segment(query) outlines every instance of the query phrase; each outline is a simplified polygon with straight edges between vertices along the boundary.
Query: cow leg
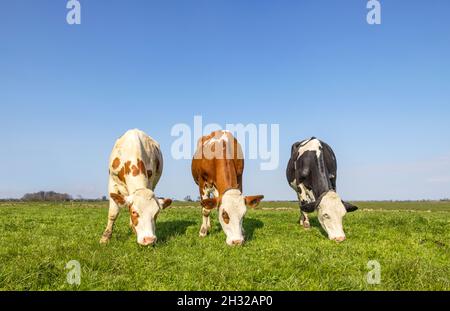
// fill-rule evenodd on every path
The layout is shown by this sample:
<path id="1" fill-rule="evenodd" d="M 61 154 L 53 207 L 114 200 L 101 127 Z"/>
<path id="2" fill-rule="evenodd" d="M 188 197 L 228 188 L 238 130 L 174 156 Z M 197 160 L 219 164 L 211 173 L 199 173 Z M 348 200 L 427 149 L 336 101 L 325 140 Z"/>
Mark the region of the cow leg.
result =
<path id="1" fill-rule="evenodd" d="M 202 224 L 199 232 L 199 236 L 201 237 L 205 237 L 211 228 L 210 220 L 210 216 L 211 210 L 206 209 L 202 207 Z M 209 191 L 208 191 L 204 189 L 204 185 L 203 184 L 200 188 L 200 195 L 202 199 L 205 199 L 209 198 Z"/>
<path id="2" fill-rule="evenodd" d="M 108 216 L 108 220 L 106 228 L 100 240 L 100 243 L 105 243 L 109 242 L 110 238 L 111 238 L 114 224 L 118 216 L 120 209 L 118 205 L 116 204 L 114 200 L 110 199 L 110 202 Z"/>
<path id="3" fill-rule="evenodd" d="M 199 234 L 200 237 L 205 237 L 210 229 L 211 228 L 210 221 L 210 210 L 203 208 L 202 209 L 202 225 Z"/>
<path id="4" fill-rule="evenodd" d="M 314 201 L 314 198 L 312 193 L 305 188 L 303 184 L 302 183 L 299 187 L 299 191 L 297 191 L 297 193 L 300 204 L 302 204 L 302 202 L 309 202 Z M 299 221 L 300 225 L 304 227 L 305 229 L 309 229 L 310 228 L 310 224 L 309 219 L 307 213 L 303 212 L 300 208 L 300 217 Z"/>
<path id="5" fill-rule="evenodd" d="M 307 213 L 306 213 L 302 211 L 301 210 L 300 221 L 299 220 L 300 224 L 300 225 L 304 227 L 305 229 L 309 229 L 310 228 L 310 224 L 309 219 Z"/>

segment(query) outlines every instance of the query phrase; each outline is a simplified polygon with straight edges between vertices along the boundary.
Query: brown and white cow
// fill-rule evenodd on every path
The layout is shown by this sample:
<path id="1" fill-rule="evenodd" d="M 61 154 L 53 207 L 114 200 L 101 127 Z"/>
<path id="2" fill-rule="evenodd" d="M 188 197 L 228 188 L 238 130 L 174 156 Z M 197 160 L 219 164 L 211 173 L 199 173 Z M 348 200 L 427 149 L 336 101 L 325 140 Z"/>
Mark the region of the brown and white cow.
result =
<path id="1" fill-rule="evenodd" d="M 109 241 L 112 235 L 113 227 L 119 213 L 120 207 L 125 207 L 129 210 L 130 218 L 130 226 L 136 234 L 138 243 L 145 246 L 156 243 L 155 224 L 156 218 L 161 210 L 169 206 L 173 202 L 169 199 L 158 199 L 155 195 L 154 190 L 162 174 L 163 164 L 162 154 L 158 143 L 142 131 L 135 129 L 128 131 L 116 141 L 111 154 L 109 162 L 109 188 L 110 200 L 108 220 L 107 225 L 100 242 L 105 243 Z"/>
<path id="2" fill-rule="evenodd" d="M 242 193 L 242 178 L 244 167 L 243 153 L 240 145 L 230 132 L 226 131 L 216 131 L 207 136 L 203 136 L 198 142 L 197 149 L 192 162 L 192 174 L 195 181 L 199 188 L 201 199 L 203 222 L 199 233 L 200 237 L 205 237 L 210 229 L 210 214 L 211 210 L 217 207 L 219 208 L 219 221 L 226 235 L 226 243 L 231 246 L 234 245 L 240 245 L 244 242 L 243 225 L 243 218 L 246 213 L 247 207 L 255 208 L 264 197 L 261 195 L 244 197 Z"/>

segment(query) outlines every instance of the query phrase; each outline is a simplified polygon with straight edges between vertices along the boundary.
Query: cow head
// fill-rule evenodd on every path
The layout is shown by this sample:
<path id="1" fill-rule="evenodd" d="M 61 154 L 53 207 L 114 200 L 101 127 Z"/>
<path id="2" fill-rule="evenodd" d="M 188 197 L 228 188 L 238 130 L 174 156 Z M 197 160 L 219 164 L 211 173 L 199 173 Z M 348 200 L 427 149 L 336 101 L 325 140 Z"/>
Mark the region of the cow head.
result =
<path id="1" fill-rule="evenodd" d="M 130 224 L 137 237 L 138 244 L 145 246 L 155 244 L 157 239 L 155 232 L 155 223 L 158 215 L 161 210 L 168 207 L 173 201 L 169 199 L 160 199 L 156 198 L 154 192 L 149 189 L 141 189 L 129 196 L 123 196 L 119 194 L 110 194 L 112 199 L 120 206 L 126 205 L 128 207 L 130 215 Z"/>
<path id="2" fill-rule="evenodd" d="M 338 242 L 344 241 L 346 237 L 343 228 L 343 218 L 347 212 L 352 212 L 358 209 L 357 207 L 349 203 L 342 201 L 339 195 L 334 191 L 329 191 L 320 197 L 318 201 L 302 205 L 301 210 L 305 212 L 311 212 L 317 209 L 318 211 L 318 218 L 321 225 L 328 235 L 329 239 Z"/>
<path id="3" fill-rule="evenodd" d="M 224 193 L 220 201 L 216 198 L 202 200 L 201 205 L 207 209 L 211 209 L 219 207 L 219 221 L 226 235 L 226 243 L 231 246 L 236 245 L 242 245 L 244 241 L 243 219 L 248 207 L 255 208 L 264 197 L 261 195 L 244 197 L 239 189 L 230 189 Z"/>

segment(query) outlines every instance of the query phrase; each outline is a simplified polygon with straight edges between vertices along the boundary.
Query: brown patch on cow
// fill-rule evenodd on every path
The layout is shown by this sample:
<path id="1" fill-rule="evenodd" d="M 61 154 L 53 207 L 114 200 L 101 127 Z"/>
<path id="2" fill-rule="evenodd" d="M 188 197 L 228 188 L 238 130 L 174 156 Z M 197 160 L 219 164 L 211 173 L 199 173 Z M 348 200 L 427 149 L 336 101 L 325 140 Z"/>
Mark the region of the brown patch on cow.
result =
<path id="1" fill-rule="evenodd" d="M 211 210 L 217 207 L 218 205 L 218 198 L 207 198 L 209 199 L 204 199 L 200 202 L 203 208 Z"/>
<path id="2" fill-rule="evenodd" d="M 222 216 L 225 223 L 225 224 L 229 224 L 230 220 L 228 213 L 225 211 L 223 211 Z"/>
<path id="3" fill-rule="evenodd" d="M 114 193 L 110 193 L 110 197 L 116 202 L 116 204 L 120 205 L 124 205 L 125 203 L 125 199 L 122 195 Z"/>
<path id="4" fill-rule="evenodd" d="M 125 170 L 125 174 L 128 175 L 131 173 L 131 168 L 130 170 L 131 162 L 132 161 L 127 161 L 124 166 Z"/>
<path id="5" fill-rule="evenodd" d="M 132 175 L 134 176 L 138 176 L 140 173 L 140 171 L 138 167 L 134 165 L 132 167 Z"/>
<path id="6" fill-rule="evenodd" d="M 127 161 L 122 167 L 119 172 L 118 175 L 119 180 L 124 183 L 126 184 L 125 175 L 129 175 L 131 171 L 130 167 L 131 163 L 130 161 Z"/>
<path id="7" fill-rule="evenodd" d="M 146 175 L 147 175 L 147 173 L 145 165 L 143 161 L 139 159 L 137 163 L 138 167 L 139 170 L 141 174 Z"/>
<path id="8" fill-rule="evenodd" d="M 139 214 L 133 209 L 132 204 L 129 207 L 130 217 L 132 226 L 135 227 L 139 224 L 138 223 Z"/>
<path id="9" fill-rule="evenodd" d="M 116 157 L 113 161 L 112 164 L 112 168 L 115 170 L 119 167 L 121 163 L 120 159 Z"/>
<path id="10" fill-rule="evenodd" d="M 144 162 L 142 160 L 138 159 L 136 165 L 132 165 L 131 168 L 131 172 L 134 177 L 139 176 L 137 175 L 142 174 L 146 176 L 148 175 L 146 170 Z"/>
<path id="11" fill-rule="evenodd" d="M 138 225 L 138 221 L 139 215 L 137 212 L 132 212 L 131 215 L 131 220 L 134 227 L 136 227 Z"/>
<path id="12" fill-rule="evenodd" d="M 125 180 L 125 167 L 122 167 L 118 174 L 118 177 L 121 182 L 126 183 Z"/>

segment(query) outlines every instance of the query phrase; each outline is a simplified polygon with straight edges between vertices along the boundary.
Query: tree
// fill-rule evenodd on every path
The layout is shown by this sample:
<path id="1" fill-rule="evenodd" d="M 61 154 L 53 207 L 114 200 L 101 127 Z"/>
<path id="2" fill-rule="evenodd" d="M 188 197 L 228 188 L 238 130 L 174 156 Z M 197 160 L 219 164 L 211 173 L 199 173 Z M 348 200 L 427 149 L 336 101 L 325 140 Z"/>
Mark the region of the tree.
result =
<path id="1" fill-rule="evenodd" d="M 25 194 L 22 198 L 22 200 L 27 201 L 70 201 L 72 198 L 69 194 L 65 193 L 59 193 L 52 191 L 44 192 L 46 191 L 41 191 L 39 192 L 33 193 L 29 193 Z"/>

